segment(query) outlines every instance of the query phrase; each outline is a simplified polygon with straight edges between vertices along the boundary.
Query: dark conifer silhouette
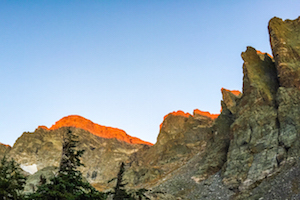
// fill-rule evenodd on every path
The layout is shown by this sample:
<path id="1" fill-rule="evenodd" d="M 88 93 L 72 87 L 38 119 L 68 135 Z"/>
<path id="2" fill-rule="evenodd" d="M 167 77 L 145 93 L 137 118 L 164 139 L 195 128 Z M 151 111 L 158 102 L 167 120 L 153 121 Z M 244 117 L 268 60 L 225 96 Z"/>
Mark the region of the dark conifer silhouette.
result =
<path id="1" fill-rule="evenodd" d="M 141 200 L 143 199 L 150 200 L 144 193 L 148 191 L 147 189 L 143 188 L 136 191 L 134 191 L 130 192 L 125 189 L 125 186 L 129 183 L 124 183 L 123 177 L 124 175 L 125 169 L 125 165 L 123 161 L 120 166 L 120 168 L 117 177 L 108 182 L 110 182 L 114 180 L 117 180 L 116 185 L 114 188 L 114 192 L 110 193 L 114 195 L 113 198 L 113 200 L 137 200 L 135 199 Z"/>
<path id="2" fill-rule="evenodd" d="M 4 156 L 1 161 L 0 166 L 0 199 L 12 200 L 16 200 L 23 199 L 23 196 L 21 192 L 23 191 L 26 180 L 26 178 L 21 174 L 21 170 L 18 165 L 12 158 L 9 162 L 6 158 L 6 156 Z"/>
<path id="3" fill-rule="evenodd" d="M 77 168 L 84 165 L 80 162 L 80 158 L 84 152 L 84 150 L 74 150 L 78 142 L 77 140 L 77 136 L 73 135 L 70 129 L 69 129 L 63 141 L 62 154 L 58 174 L 49 181 L 51 182 L 47 184 L 46 181 L 41 179 L 42 184 L 37 188 L 39 189 L 35 192 L 27 197 L 31 199 L 42 200 L 78 200 L 101 199 L 105 199 L 105 195 L 97 191 L 87 182 L 83 180 L 82 174 Z"/>

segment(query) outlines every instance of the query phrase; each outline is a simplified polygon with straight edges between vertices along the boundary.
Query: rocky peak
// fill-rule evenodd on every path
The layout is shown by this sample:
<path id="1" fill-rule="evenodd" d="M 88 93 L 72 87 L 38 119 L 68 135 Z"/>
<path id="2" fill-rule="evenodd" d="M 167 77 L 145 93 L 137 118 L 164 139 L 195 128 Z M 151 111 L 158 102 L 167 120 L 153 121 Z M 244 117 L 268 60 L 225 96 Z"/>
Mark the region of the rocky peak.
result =
<path id="1" fill-rule="evenodd" d="M 279 132 L 279 141 L 280 146 L 287 150 L 287 162 L 298 160 L 300 145 L 299 139 L 300 127 L 300 98 L 299 100 L 300 92 L 300 37 L 299 39 L 300 31 L 300 17 L 294 20 L 287 20 L 283 21 L 282 19 L 275 17 L 269 21 L 269 30 L 271 46 L 275 61 L 275 65 L 278 72 L 279 86 L 276 99 L 278 107 L 278 123 L 280 127 Z"/>
<path id="2" fill-rule="evenodd" d="M 190 113 L 186 113 L 180 110 L 179 111 L 175 111 L 164 116 L 164 119 L 160 126 L 160 133 L 158 136 L 157 141 L 160 143 L 165 143 L 165 141 L 170 141 L 168 140 L 172 139 L 180 137 L 186 137 L 184 136 L 179 136 L 186 131 L 185 129 L 187 128 L 188 124 L 195 120 L 196 120 L 199 125 L 210 126 L 215 119 L 220 115 L 218 114 L 212 114 L 208 112 L 199 110 L 200 109 L 195 109 L 192 116 Z"/>
<path id="3" fill-rule="evenodd" d="M 223 88 L 221 88 L 221 91 L 224 98 L 224 93 L 230 93 L 236 96 L 236 97 L 240 97 L 242 93 L 238 90 L 231 90 Z"/>
<path id="4" fill-rule="evenodd" d="M 243 94 L 248 96 L 252 93 L 257 96 L 261 96 L 262 100 L 261 103 L 266 104 L 264 103 L 270 104 L 274 103 L 276 93 L 278 88 L 277 71 L 274 63 L 271 57 L 266 53 L 264 54 L 259 51 L 257 51 L 252 47 L 247 47 L 247 50 L 241 54 L 244 61 L 243 68 L 244 77 L 243 78 Z"/>
<path id="5" fill-rule="evenodd" d="M 222 95 L 223 100 L 221 102 L 222 110 L 226 109 L 230 110 L 231 113 L 236 113 L 236 103 L 237 99 L 239 99 L 242 95 L 242 93 L 240 91 L 236 90 L 230 90 L 223 88 L 221 89 Z"/>
<path id="6" fill-rule="evenodd" d="M 300 67 L 299 69 L 300 57 L 299 53 L 300 51 L 300 42 L 299 38 L 300 32 L 300 16 L 295 20 L 287 20 L 283 21 L 282 19 L 276 17 L 271 19 L 269 23 L 269 30 L 271 46 L 275 61 L 278 72 L 280 86 L 287 87 L 287 88 L 291 87 L 295 87 L 300 89 Z"/>
<path id="7" fill-rule="evenodd" d="M 62 127 L 73 127 L 82 129 L 87 131 L 97 136 L 104 138 L 115 138 L 119 140 L 124 141 L 131 144 L 140 144 L 153 145 L 152 143 L 144 141 L 138 138 L 129 136 L 126 132 L 120 129 L 116 128 L 108 127 L 97 124 L 83 117 L 76 115 L 71 115 L 64 117 L 58 121 L 48 129 L 46 126 L 41 126 L 37 127 L 40 128 L 48 130 L 56 130 Z"/>
<path id="8" fill-rule="evenodd" d="M 241 98 L 237 100 L 233 98 L 233 107 L 228 106 L 231 111 L 234 109 L 234 121 L 230 126 L 230 131 L 231 139 L 227 157 L 227 161 L 223 176 L 223 183 L 230 188 L 242 191 L 264 178 L 267 174 L 271 174 L 275 172 L 278 166 L 276 159 L 276 155 L 279 150 L 278 143 L 278 129 L 276 103 L 276 95 L 278 88 L 278 83 L 276 67 L 272 59 L 268 54 L 264 54 L 248 46 L 246 51 L 241 54 L 244 61 L 243 68 L 244 77 L 243 78 L 243 94 Z"/>
<path id="9" fill-rule="evenodd" d="M 7 148 L 11 148 L 11 146 L 6 144 L 0 143 L 0 146 L 3 146 Z"/>
<path id="10" fill-rule="evenodd" d="M 160 125 L 160 129 L 168 129 L 169 124 L 173 124 L 172 123 L 171 121 L 176 120 L 185 121 L 189 116 L 190 118 L 191 114 L 183 112 L 184 111 L 179 110 L 177 111 L 173 111 L 173 112 L 166 115 L 164 117 L 163 121 Z"/>
<path id="11" fill-rule="evenodd" d="M 202 111 L 198 109 L 195 109 L 193 112 L 193 117 L 197 118 L 202 117 L 200 118 L 205 117 L 212 119 L 216 119 L 219 115 L 220 114 L 211 114 L 211 113 L 206 111 Z"/>

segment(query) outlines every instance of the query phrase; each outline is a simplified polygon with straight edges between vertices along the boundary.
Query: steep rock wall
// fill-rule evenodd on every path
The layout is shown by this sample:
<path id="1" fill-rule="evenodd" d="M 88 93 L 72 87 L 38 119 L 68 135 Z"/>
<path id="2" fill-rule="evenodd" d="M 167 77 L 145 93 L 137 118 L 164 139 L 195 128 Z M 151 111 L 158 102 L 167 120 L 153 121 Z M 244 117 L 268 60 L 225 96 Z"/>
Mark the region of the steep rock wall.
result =
<path id="1" fill-rule="evenodd" d="M 170 113 L 165 116 L 157 139 L 157 143 L 147 149 L 143 149 L 132 155 L 130 161 L 129 159 L 130 166 L 125 176 L 132 186 L 139 184 L 144 184 L 153 186 L 159 184 L 160 181 L 168 176 L 173 176 L 169 174 L 183 165 L 196 154 L 205 150 L 207 142 L 211 136 L 210 135 L 209 130 L 215 119 L 219 115 L 213 115 L 207 112 L 203 112 L 198 109 L 194 111 L 193 115 L 179 111 Z"/>
<path id="2" fill-rule="evenodd" d="M 223 175 L 223 182 L 229 187 L 233 189 L 243 189 L 263 178 L 274 171 L 277 166 L 276 156 L 278 151 L 278 135 L 277 112 L 275 100 L 278 86 L 277 81 L 277 74 L 276 69 L 271 57 L 266 54 L 262 54 L 249 46 L 246 51 L 241 55 L 244 61 L 243 70 L 244 74 L 243 83 L 243 95 L 236 105 L 235 119 L 230 128 L 230 133 L 233 137 L 231 141 L 227 157 L 227 161 Z"/>

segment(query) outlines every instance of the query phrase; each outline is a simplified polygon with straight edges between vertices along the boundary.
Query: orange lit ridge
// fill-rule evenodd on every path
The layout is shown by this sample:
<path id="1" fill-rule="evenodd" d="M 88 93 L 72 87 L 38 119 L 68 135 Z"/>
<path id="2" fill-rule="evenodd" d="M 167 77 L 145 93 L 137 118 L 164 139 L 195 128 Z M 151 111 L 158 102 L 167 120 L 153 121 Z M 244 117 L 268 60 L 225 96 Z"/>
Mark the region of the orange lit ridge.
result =
<path id="1" fill-rule="evenodd" d="M 225 91 L 230 92 L 236 96 L 238 96 L 242 93 L 240 91 L 236 90 L 230 90 L 223 88 L 221 90 L 222 93 L 224 89 Z"/>
<path id="2" fill-rule="evenodd" d="M 58 121 L 52 126 L 49 129 L 45 126 L 40 126 L 37 128 L 42 128 L 48 130 L 54 130 L 58 129 L 62 127 L 74 127 L 83 129 L 97 136 L 104 138 L 115 138 L 122 141 L 133 144 L 140 144 L 153 145 L 152 143 L 144 141 L 138 138 L 129 136 L 126 132 L 120 129 L 110 127 L 102 126 L 91 121 L 87 119 L 77 115 L 71 115 L 63 118 Z"/>
<path id="3" fill-rule="evenodd" d="M 256 50 L 257 54 L 264 54 L 262 55 L 266 54 L 271 58 L 273 58 L 273 56 L 267 53 L 264 53 L 258 50 Z"/>
<path id="4" fill-rule="evenodd" d="M 212 119 L 216 119 L 219 115 L 220 114 L 211 114 L 210 112 L 202 111 L 198 109 L 195 109 L 194 112 L 194 114 L 196 114 L 208 117 Z"/>
<path id="5" fill-rule="evenodd" d="M 160 125 L 160 130 L 162 127 L 163 123 L 167 117 L 171 115 L 176 116 L 182 116 L 187 118 L 191 116 L 194 116 L 187 112 L 188 113 L 186 113 L 180 110 L 176 111 L 173 111 L 173 112 L 166 115 L 164 117 L 163 121 Z M 208 117 L 212 119 L 216 119 L 219 115 L 220 114 L 211 114 L 208 112 L 200 111 L 199 109 L 195 109 L 194 112 L 194 114 L 197 114 Z"/>
<path id="6" fill-rule="evenodd" d="M 160 127 L 161 130 L 163 123 L 168 116 L 172 115 L 177 116 L 181 116 L 189 118 L 187 117 L 191 116 L 191 114 L 183 112 L 184 111 L 179 110 L 177 111 L 173 111 L 173 112 L 168 114 L 164 116 L 163 122 L 161 123 L 159 127 Z"/>
<path id="7" fill-rule="evenodd" d="M 0 143 L 0 145 L 3 145 L 7 147 L 11 147 L 11 146 L 6 144 Z"/>

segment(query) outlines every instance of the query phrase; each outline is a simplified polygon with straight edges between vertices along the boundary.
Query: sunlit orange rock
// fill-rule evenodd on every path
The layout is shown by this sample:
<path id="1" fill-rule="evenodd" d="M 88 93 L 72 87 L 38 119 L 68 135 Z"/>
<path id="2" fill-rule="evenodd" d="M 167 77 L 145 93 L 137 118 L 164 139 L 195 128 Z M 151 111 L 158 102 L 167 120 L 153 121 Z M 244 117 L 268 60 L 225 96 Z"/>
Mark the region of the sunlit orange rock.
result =
<path id="1" fill-rule="evenodd" d="M 223 88 L 221 88 L 221 90 L 222 94 L 224 90 L 225 91 L 230 92 L 236 96 L 238 96 L 242 93 L 238 90 L 230 90 Z"/>
<path id="2" fill-rule="evenodd" d="M 165 120 L 169 115 L 180 116 L 186 117 L 193 116 L 191 114 L 183 112 L 184 111 L 179 110 L 178 111 L 174 111 L 164 116 L 163 122 L 160 124 L 160 130 L 162 127 L 163 123 Z"/>
<path id="3" fill-rule="evenodd" d="M 192 115 L 189 113 L 188 112 L 186 113 L 180 110 L 176 111 L 174 111 L 164 116 L 163 122 L 160 125 L 160 130 L 162 127 L 163 123 L 166 119 L 168 117 L 171 115 L 174 116 L 180 116 L 188 118 L 189 117 L 196 117 L 194 116 L 199 115 L 207 117 L 212 119 L 216 119 L 219 115 L 220 114 L 211 114 L 210 112 L 202 111 L 198 109 L 195 109 L 193 113 L 193 115 Z"/>
<path id="4" fill-rule="evenodd" d="M 8 147 L 12 147 L 10 145 L 4 144 L 0 142 L 0 146 L 1 145 Z"/>
<path id="5" fill-rule="evenodd" d="M 37 130 L 38 129 L 42 128 L 41 129 L 49 130 L 49 128 L 43 125 L 39 126 L 38 126 Z"/>
<path id="6" fill-rule="evenodd" d="M 228 109 L 233 113 L 237 112 L 236 111 L 236 100 L 242 96 L 242 93 L 240 91 L 236 90 L 230 90 L 223 88 L 221 88 L 222 98 L 223 100 L 221 102 L 221 109 L 220 113 L 221 111 L 222 113 L 223 107 Z"/>
<path id="7" fill-rule="evenodd" d="M 152 143 L 144 141 L 138 138 L 129 136 L 126 132 L 120 129 L 110 127 L 102 126 L 93 122 L 92 121 L 80 116 L 76 115 L 71 115 L 62 118 L 49 128 L 45 126 L 40 126 L 38 127 L 43 129 L 50 130 L 54 130 L 58 129 L 62 127 L 74 127 L 83 129 L 93 134 L 103 138 L 115 138 L 122 141 L 133 144 L 140 144 L 153 145 Z"/>
<path id="8" fill-rule="evenodd" d="M 208 117 L 212 119 L 216 119 L 219 115 L 220 114 L 211 114 L 210 112 L 202 111 L 198 109 L 195 109 L 194 112 L 194 117 L 196 115 L 200 115 Z"/>
<path id="9" fill-rule="evenodd" d="M 266 54 L 271 58 L 273 58 L 273 56 L 267 53 L 264 53 L 258 50 L 256 50 L 257 54 L 261 54 L 262 55 Z"/>

